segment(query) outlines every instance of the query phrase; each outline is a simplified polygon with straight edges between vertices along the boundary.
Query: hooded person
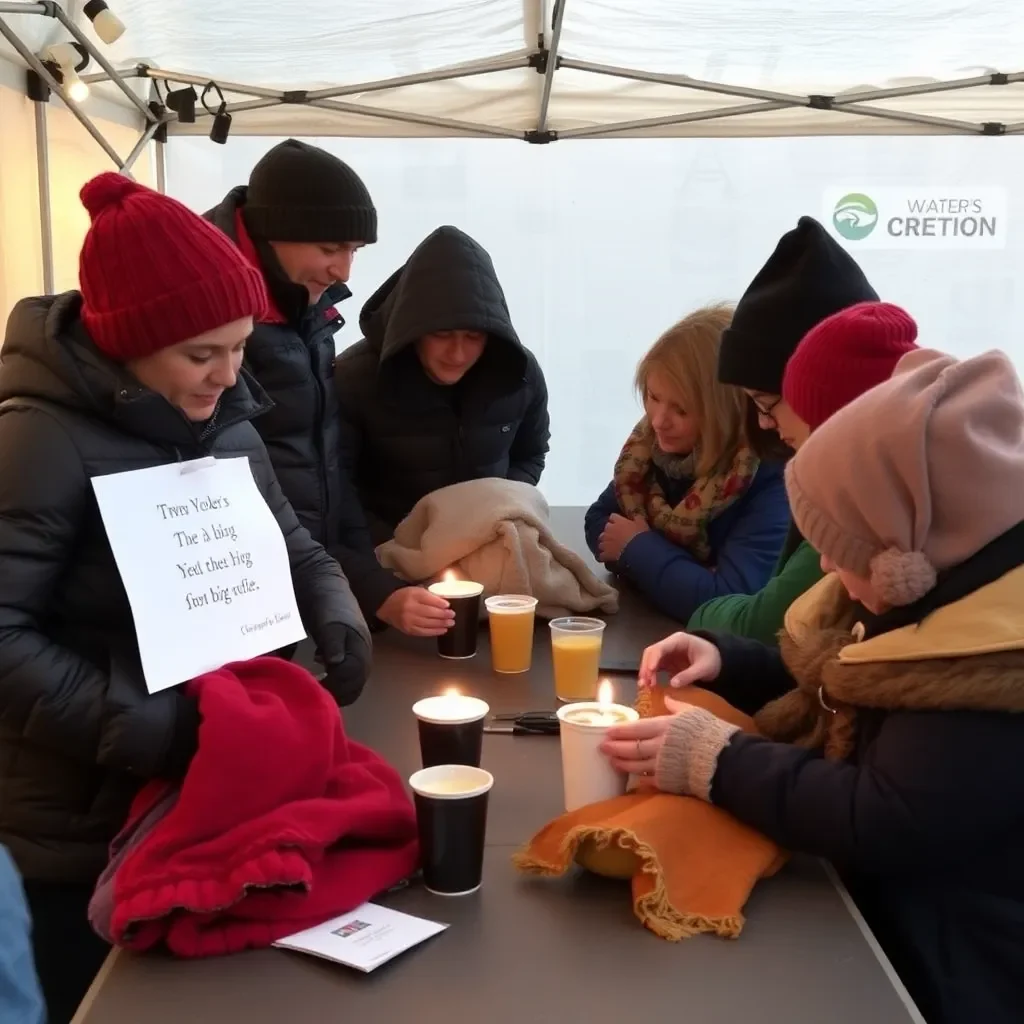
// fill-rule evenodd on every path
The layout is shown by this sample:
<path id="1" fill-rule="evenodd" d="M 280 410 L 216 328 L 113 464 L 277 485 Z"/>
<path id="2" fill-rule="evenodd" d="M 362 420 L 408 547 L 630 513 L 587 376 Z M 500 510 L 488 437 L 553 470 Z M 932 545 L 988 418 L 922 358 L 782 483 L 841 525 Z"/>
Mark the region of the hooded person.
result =
<path id="1" fill-rule="evenodd" d="M 544 467 L 550 436 L 545 379 L 537 360 L 518 338 L 491 257 L 476 241 L 455 227 L 443 226 L 431 233 L 366 303 L 359 318 L 364 338 L 338 356 L 335 374 L 347 431 L 347 460 L 375 541 L 383 543 L 422 497 L 447 485 L 493 476 L 537 485 Z"/>
<path id="2" fill-rule="evenodd" d="M 861 303 L 878 303 L 879 297 L 856 262 L 813 217 L 801 217 L 796 228 L 783 235 L 773 252 L 741 297 L 719 349 L 718 381 L 744 389 L 762 429 L 774 431 L 791 450 L 799 445 L 801 437 L 790 428 L 790 410 L 783 395 L 783 381 L 787 365 L 803 339 L 818 325 L 839 312 Z M 773 643 L 786 606 L 821 578 L 818 554 L 803 539 L 794 523 L 790 528 L 767 584 L 753 592 L 717 596 L 700 605 L 691 616 L 687 628 L 714 629 Z M 816 344 L 804 377 L 818 384 L 817 370 L 830 375 L 826 353 Z M 869 379 L 880 364 L 856 374 L 852 380 L 870 385 L 883 378 Z M 833 382 L 823 403 L 838 409 L 839 387 Z M 856 356 L 848 342 L 844 359 Z M 846 401 L 855 396 L 844 392 Z"/>
<path id="3" fill-rule="evenodd" d="M 389 597 L 406 585 L 377 562 L 358 500 L 342 460 L 342 428 L 334 383 L 335 335 L 345 324 L 337 306 L 351 295 L 347 285 L 356 251 L 377 240 L 377 213 L 366 186 L 353 169 L 330 152 L 290 138 L 269 150 L 252 169 L 248 186 L 238 186 L 204 216 L 231 238 L 265 283 L 271 301 L 257 319 L 246 347 L 245 364 L 273 402 L 255 422 L 284 492 L 300 521 L 342 566 L 366 618 L 375 626 L 390 616 L 376 616 Z"/>
<path id="4" fill-rule="evenodd" d="M 916 348 L 917 324 L 902 308 L 883 302 L 864 302 L 831 315 L 810 330 L 787 363 L 782 386 L 782 400 L 772 408 L 771 422 L 790 447 L 798 451 L 815 430 L 857 397 L 890 377 L 901 356 Z M 821 578 L 820 555 L 802 538 L 797 547 L 776 569 L 770 580 L 756 594 L 719 597 L 702 604 L 690 618 L 686 629 L 719 631 L 756 639 L 767 644 L 776 644 L 788 606 Z"/>
<path id="5" fill-rule="evenodd" d="M 107 860 L 108 844 L 124 823 L 132 798 L 145 780 L 183 777 L 199 740 L 197 703 L 180 687 L 147 693 L 131 608 L 98 508 L 90 478 L 204 457 L 247 458 L 256 484 L 281 529 L 301 619 L 322 652 L 326 670 L 323 685 L 339 705 L 351 702 L 360 694 L 370 667 L 370 636 L 343 573 L 298 520 L 280 487 L 265 448 L 251 420 L 269 409 L 270 400 L 241 364 L 245 342 L 268 300 L 262 280 L 220 232 L 179 203 L 111 172 L 87 182 L 80 195 L 92 221 L 80 254 L 80 291 L 20 301 L 9 317 L 0 368 L 0 649 L 0 836 L 22 873 L 32 914 L 35 955 L 51 1024 L 69 1020 L 108 949 L 89 929 L 86 911 L 91 891 Z"/>
<path id="6" fill-rule="evenodd" d="M 787 467 L 786 481 L 795 520 L 830 574 L 789 608 L 779 649 L 724 634 L 676 634 L 645 652 L 639 683 L 649 686 L 663 669 L 677 688 L 698 681 L 755 718 L 760 735 L 742 734 L 714 715 L 686 702 L 686 689 L 673 690 L 675 714 L 611 731 L 606 751 L 624 771 L 652 773 L 660 790 L 706 799 L 789 850 L 826 858 L 835 864 L 921 1012 L 929 1024 L 1017 1024 L 1024 1000 L 1024 777 L 1018 764 L 1024 736 L 1024 393 L 1008 356 L 994 351 L 964 361 L 921 348 L 904 356 L 890 379 L 855 400 L 816 429 Z"/>

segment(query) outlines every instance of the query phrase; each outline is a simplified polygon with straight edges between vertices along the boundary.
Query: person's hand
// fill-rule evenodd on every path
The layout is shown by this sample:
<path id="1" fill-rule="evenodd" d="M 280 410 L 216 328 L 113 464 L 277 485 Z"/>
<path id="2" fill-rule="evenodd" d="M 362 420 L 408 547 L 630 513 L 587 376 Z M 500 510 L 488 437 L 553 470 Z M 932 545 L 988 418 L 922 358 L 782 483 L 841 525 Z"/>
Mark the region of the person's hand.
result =
<path id="1" fill-rule="evenodd" d="M 639 720 L 610 727 L 600 748 L 615 769 L 625 774 L 653 776 L 656 770 L 658 756 L 665 741 L 665 735 L 674 718 L 673 714 Z"/>
<path id="2" fill-rule="evenodd" d="M 376 611 L 377 618 L 402 632 L 412 636 L 435 637 L 444 634 L 455 623 L 455 616 L 447 600 L 419 586 L 408 586 L 393 592 Z"/>
<path id="3" fill-rule="evenodd" d="M 598 558 L 603 563 L 614 562 L 620 559 L 623 551 L 629 542 L 640 533 L 648 531 L 650 527 L 642 517 L 628 518 L 617 513 L 613 513 L 609 518 L 598 540 Z"/>
<path id="4" fill-rule="evenodd" d="M 722 661 L 718 648 L 711 641 L 683 632 L 677 632 L 644 650 L 638 673 L 638 685 L 643 688 L 656 686 L 658 671 L 665 671 L 671 674 L 670 686 L 678 688 L 702 682 L 713 682 L 721 673 Z"/>

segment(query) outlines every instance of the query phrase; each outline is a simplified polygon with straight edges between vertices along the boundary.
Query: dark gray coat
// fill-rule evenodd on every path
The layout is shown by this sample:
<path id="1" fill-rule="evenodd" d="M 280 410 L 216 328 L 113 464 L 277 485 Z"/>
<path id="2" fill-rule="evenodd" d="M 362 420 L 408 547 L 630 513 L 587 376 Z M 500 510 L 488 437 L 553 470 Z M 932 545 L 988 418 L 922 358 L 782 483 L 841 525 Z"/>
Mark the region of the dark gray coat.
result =
<path id="1" fill-rule="evenodd" d="M 441 227 L 424 240 L 403 267 L 392 275 L 365 304 L 359 321 L 365 337 L 337 357 L 336 378 L 345 430 L 346 459 L 376 541 L 384 540 L 421 497 L 437 489 L 466 480 L 497 476 L 537 484 L 543 470 L 550 437 L 546 384 L 537 360 L 518 338 L 490 257 L 478 243 L 454 227 Z M 425 333 L 456 329 L 485 331 L 489 338 L 482 357 L 457 385 L 447 387 L 430 381 L 419 361 L 414 344 Z"/>
<path id="2" fill-rule="evenodd" d="M 98 351 L 79 320 L 81 297 L 75 291 L 62 296 L 23 300 L 10 315 L 0 368 L 0 678 L 0 842 L 7 845 L 28 879 L 92 880 L 106 863 L 107 845 L 124 820 L 129 802 L 143 780 L 182 773 L 195 744 L 198 719 L 194 704 L 177 688 L 150 695 L 145 689 L 131 611 L 90 485 L 91 477 L 208 455 L 248 457 L 259 488 L 280 525 L 288 549 L 297 601 L 305 625 L 323 653 L 328 670 L 326 684 L 340 704 L 357 697 L 369 672 L 370 646 L 366 626 L 339 567 L 299 523 L 280 489 L 263 444 L 249 420 L 270 405 L 260 387 L 246 373 L 222 398 L 216 417 L 200 430 L 162 397 L 140 386 L 125 370 Z"/>

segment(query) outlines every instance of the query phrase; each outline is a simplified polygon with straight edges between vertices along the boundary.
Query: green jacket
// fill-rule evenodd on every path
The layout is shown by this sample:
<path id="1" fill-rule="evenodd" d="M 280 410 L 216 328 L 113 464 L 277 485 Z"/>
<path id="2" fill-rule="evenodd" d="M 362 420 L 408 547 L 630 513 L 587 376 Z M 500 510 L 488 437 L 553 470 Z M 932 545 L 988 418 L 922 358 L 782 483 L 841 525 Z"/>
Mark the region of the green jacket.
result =
<path id="1" fill-rule="evenodd" d="M 727 633 L 757 640 L 769 646 L 777 646 L 779 632 L 783 627 L 785 614 L 790 604 L 822 578 L 819 554 L 799 535 L 794 526 L 771 579 L 760 591 L 751 595 L 738 594 L 723 596 L 709 600 L 697 608 L 687 624 L 687 630 L 703 630 Z"/>

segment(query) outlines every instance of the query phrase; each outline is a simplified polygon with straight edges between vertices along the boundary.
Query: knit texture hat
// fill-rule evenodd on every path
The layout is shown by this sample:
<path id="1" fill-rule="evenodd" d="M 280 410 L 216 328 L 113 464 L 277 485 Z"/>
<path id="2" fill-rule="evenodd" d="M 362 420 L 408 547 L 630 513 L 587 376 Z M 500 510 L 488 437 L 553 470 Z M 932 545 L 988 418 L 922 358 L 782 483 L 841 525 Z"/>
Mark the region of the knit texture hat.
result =
<path id="1" fill-rule="evenodd" d="M 329 243 L 356 242 L 372 243 L 377 241 L 377 214 L 366 186 L 351 167 L 323 149 L 289 138 L 274 147 L 262 157 L 251 172 L 244 210 L 245 223 L 252 236 L 265 241 Z"/>
<path id="2" fill-rule="evenodd" d="M 79 195 L 92 221 L 80 254 L 80 288 L 83 298 L 81 317 L 86 329 L 100 351 L 119 361 L 142 357 L 248 316 L 259 317 L 268 302 L 262 278 L 245 260 L 230 238 L 179 202 L 139 184 L 118 173 L 106 172 L 86 183 Z"/>
<path id="3" fill-rule="evenodd" d="M 719 351 L 718 378 L 724 383 L 776 395 L 781 394 L 785 365 L 806 333 L 822 320 L 836 312 L 863 301 L 875 301 L 879 298 L 854 260 L 813 217 L 801 217 L 796 228 L 782 236 L 771 256 L 755 277 L 737 305 L 730 327 L 723 334 Z"/>
<path id="4" fill-rule="evenodd" d="M 816 430 L 786 466 L 786 484 L 795 523 L 807 542 L 837 565 L 870 580 L 876 595 L 891 607 L 911 604 L 933 588 L 937 572 L 958 565 L 1024 519 L 1024 393 L 1009 358 L 997 350 L 963 361 L 931 350 L 917 349 L 902 357 L 892 377 L 847 405 Z"/>
<path id="5" fill-rule="evenodd" d="M 881 302 L 867 302 L 855 305 L 830 316 L 811 329 L 798 346 L 786 366 L 782 389 L 783 398 L 800 419 L 814 431 L 832 415 L 871 388 L 889 378 L 901 357 L 916 347 L 917 324 L 901 307 Z"/>

